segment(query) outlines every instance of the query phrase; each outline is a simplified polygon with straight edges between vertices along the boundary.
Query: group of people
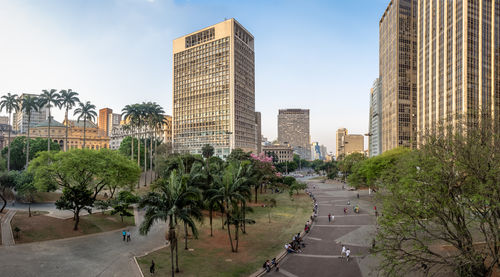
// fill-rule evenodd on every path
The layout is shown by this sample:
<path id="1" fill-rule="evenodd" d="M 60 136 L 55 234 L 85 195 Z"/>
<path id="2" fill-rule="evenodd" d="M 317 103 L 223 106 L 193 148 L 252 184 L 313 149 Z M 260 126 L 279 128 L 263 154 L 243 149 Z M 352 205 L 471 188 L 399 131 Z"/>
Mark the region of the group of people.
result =
<path id="1" fill-rule="evenodd" d="M 342 245 L 341 258 L 344 258 L 345 257 L 347 261 L 349 261 L 350 255 L 351 252 L 349 248 L 345 248 L 347 247 L 344 245 Z"/>
<path id="2" fill-rule="evenodd" d="M 274 257 L 271 261 L 267 260 L 266 261 L 263 265 L 263 269 L 264 268 L 266 272 L 270 272 L 273 266 L 274 268 L 275 266 L 275 271 L 279 271 L 279 265 L 275 258 Z"/>
<path id="3" fill-rule="evenodd" d="M 122 231 L 123 241 L 129 242 L 131 239 L 131 234 L 129 230 L 125 231 L 127 230 L 124 230 Z"/>

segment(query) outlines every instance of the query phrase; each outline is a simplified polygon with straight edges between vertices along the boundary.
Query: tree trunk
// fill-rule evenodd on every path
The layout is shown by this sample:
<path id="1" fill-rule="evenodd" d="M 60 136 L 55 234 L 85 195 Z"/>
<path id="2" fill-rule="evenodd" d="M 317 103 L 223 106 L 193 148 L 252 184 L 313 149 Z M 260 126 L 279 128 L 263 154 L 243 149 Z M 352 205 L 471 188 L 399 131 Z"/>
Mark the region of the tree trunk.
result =
<path id="1" fill-rule="evenodd" d="M 30 146 L 29 148 L 30 140 L 30 128 L 31 116 L 31 112 L 28 112 L 28 128 L 27 133 L 26 150 L 26 162 L 25 169 L 29 168 L 28 167 L 29 162 L 29 158 Z"/>
<path id="2" fill-rule="evenodd" d="M 188 239 L 188 234 L 187 225 L 188 224 L 184 223 L 185 237 L 185 250 L 188 250 L 188 245 L 187 247 Z"/>
<path id="3" fill-rule="evenodd" d="M 171 276 L 174 277 L 174 247 L 173 240 L 170 238 L 169 237 L 170 242 L 171 258 Z M 171 235 L 172 233 L 172 229 L 168 232 L 170 232 Z"/>
<path id="4" fill-rule="evenodd" d="M 235 233 L 236 247 L 234 252 L 238 252 L 239 240 L 239 223 L 235 224 L 235 230 L 236 228 Z"/>
<path id="5" fill-rule="evenodd" d="M 31 202 L 28 203 L 29 207 L 28 205 L 29 214 L 29 217 L 31 217 Z"/>
<path id="6" fill-rule="evenodd" d="M 11 131 L 11 127 L 13 124 L 12 125 L 8 125 L 9 130 L 8 135 L 8 151 L 7 164 L 7 168 L 9 172 L 10 170 L 10 154 L 11 150 L 10 145 Z M 11 124 L 11 111 L 9 114 L 9 124 Z"/>
<path id="7" fill-rule="evenodd" d="M 257 193 L 258 195 L 258 186 L 256 185 L 254 186 L 255 190 L 255 202 L 256 204 L 258 200 L 257 197 L 258 199 Z"/>
<path id="8" fill-rule="evenodd" d="M 246 217 L 246 203 L 244 200 L 242 203 L 242 212 L 243 216 L 242 229 L 243 234 L 247 233 L 246 232 L 246 219 L 245 221 Z"/>
<path id="9" fill-rule="evenodd" d="M 213 209 L 211 205 L 210 205 L 209 209 L 209 213 L 210 229 L 210 236 L 213 237 L 212 221 L 213 217 Z"/>
<path id="10" fill-rule="evenodd" d="M 65 140 L 64 151 L 68 151 L 68 124 L 69 126 L 68 117 L 68 106 L 66 106 L 65 117 Z"/>
<path id="11" fill-rule="evenodd" d="M 134 159 L 133 155 L 134 151 L 134 141 L 133 132 L 131 132 L 131 158 L 132 162 Z"/>
<path id="12" fill-rule="evenodd" d="M 148 185 L 147 184 L 147 142 L 146 135 L 144 135 L 144 186 Z"/>
<path id="13" fill-rule="evenodd" d="M 0 197 L 4 202 L 1 209 L 0 208 L 0 212 L 1 214 L 6 206 L 7 202 L 7 201 L 4 197 L 2 192 L 1 194 L 0 192 Z"/>
<path id="14" fill-rule="evenodd" d="M 81 149 L 85 149 L 86 139 L 86 117 L 84 120 L 84 128 L 83 143 L 83 148 Z"/>
<path id="15" fill-rule="evenodd" d="M 224 229 L 224 224 L 225 226 L 224 221 L 224 211 L 225 213 L 224 208 L 222 205 L 221 210 L 221 215 L 222 229 Z"/>
<path id="16" fill-rule="evenodd" d="M 229 213 L 225 214 L 227 215 L 228 223 L 228 229 L 227 227 L 229 239 L 230 240 L 231 250 L 233 252 L 235 252 L 233 245 L 232 237 L 231 234 L 230 230 L 229 217 Z"/>
<path id="17" fill-rule="evenodd" d="M 51 136 L 50 137 L 51 123 L 51 117 L 50 102 L 49 103 L 49 112 L 48 129 L 48 151 L 50 152 Z"/>
<path id="18" fill-rule="evenodd" d="M 181 270 L 179 270 L 178 257 L 178 241 L 176 237 L 175 241 L 176 259 L 176 271 L 177 273 Z"/>
<path id="19" fill-rule="evenodd" d="M 75 223 L 73 231 L 74 229 L 74 231 L 78 230 L 78 226 L 80 218 L 79 215 L 80 210 L 76 210 L 75 215 Z"/>
<path id="20" fill-rule="evenodd" d="M 153 180 L 153 150 L 154 132 L 151 136 L 150 141 L 150 164 L 149 168 L 150 172 L 150 181 L 152 184 Z"/>

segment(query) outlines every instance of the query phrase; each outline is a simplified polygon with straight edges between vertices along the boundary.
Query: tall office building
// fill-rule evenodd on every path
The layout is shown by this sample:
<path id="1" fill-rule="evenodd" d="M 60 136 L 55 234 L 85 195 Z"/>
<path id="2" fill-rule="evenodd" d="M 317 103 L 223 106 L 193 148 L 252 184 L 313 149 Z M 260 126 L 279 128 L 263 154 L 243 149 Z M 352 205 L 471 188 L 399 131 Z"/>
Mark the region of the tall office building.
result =
<path id="1" fill-rule="evenodd" d="M 240 24 L 234 19 L 230 19 L 174 40 L 173 46 L 173 147 L 175 152 L 201 153 L 201 148 L 206 144 L 213 145 L 217 156 L 226 157 L 232 149 L 240 148 L 246 151 L 256 151 L 255 132 L 255 94 L 254 37 Z"/>
<path id="2" fill-rule="evenodd" d="M 13 130 L 22 133 L 26 133 L 28 125 L 28 116 L 26 112 L 19 110 L 13 114 L 13 119 L 12 126 Z M 48 112 L 48 108 L 44 106 L 37 111 L 32 111 L 30 118 L 30 128 L 35 126 L 43 122 L 47 119 Z M 22 94 L 20 97 L 20 101 L 27 96 L 36 97 L 40 96 L 36 94 Z"/>
<path id="3" fill-rule="evenodd" d="M 101 133 L 101 134 L 106 135 L 108 134 L 110 128 L 112 129 L 110 124 L 109 121 L 109 116 L 112 114 L 113 110 L 109 108 L 104 108 L 99 110 L 98 123 L 98 128 Z"/>
<path id="4" fill-rule="evenodd" d="M 295 153 L 299 155 L 302 159 L 311 160 L 310 141 L 310 126 L 309 109 L 280 109 L 278 116 L 278 141 L 280 144 L 289 145 L 293 148 Z"/>
<path id="5" fill-rule="evenodd" d="M 419 13 L 418 20 L 418 127 L 419 135 L 431 131 L 440 123 L 451 123 L 455 124 L 457 119 L 461 119 L 470 124 L 481 118 L 489 117 L 495 122 L 500 122 L 500 2 L 488 0 L 464 1 L 438 1 L 420 0 L 418 8 Z"/>
<path id="6" fill-rule="evenodd" d="M 346 156 L 355 153 L 360 153 L 365 154 L 364 147 L 364 136 L 360 134 L 348 134 L 347 128 L 341 128 L 337 130 L 336 145 L 337 143 L 337 154 L 336 156 L 338 160 L 342 160 Z"/>
<path id="7" fill-rule="evenodd" d="M 111 136 L 113 128 L 116 128 L 120 126 L 121 118 L 122 118 L 121 114 L 111 113 L 109 115 L 108 113 L 107 130 L 106 136 Z"/>
<path id="8" fill-rule="evenodd" d="M 255 140 L 256 144 L 256 149 L 257 153 L 261 153 L 262 151 L 262 138 L 261 140 L 262 134 L 261 115 L 261 113 L 259 112 L 255 112 L 255 121 L 256 133 L 255 131 L 256 136 Z"/>
<path id="9" fill-rule="evenodd" d="M 382 150 L 381 149 L 382 124 L 381 120 L 382 116 L 381 87 L 381 82 L 378 77 L 374 82 L 370 92 L 370 103 L 369 126 L 369 156 L 372 157 L 381 154 Z"/>
<path id="10" fill-rule="evenodd" d="M 389 4 L 379 23 L 379 72 L 382 83 L 382 137 L 382 152 L 401 146 L 410 147 L 416 147 L 416 119 L 417 97 L 417 7 L 418 0 L 392 0 Z"/>

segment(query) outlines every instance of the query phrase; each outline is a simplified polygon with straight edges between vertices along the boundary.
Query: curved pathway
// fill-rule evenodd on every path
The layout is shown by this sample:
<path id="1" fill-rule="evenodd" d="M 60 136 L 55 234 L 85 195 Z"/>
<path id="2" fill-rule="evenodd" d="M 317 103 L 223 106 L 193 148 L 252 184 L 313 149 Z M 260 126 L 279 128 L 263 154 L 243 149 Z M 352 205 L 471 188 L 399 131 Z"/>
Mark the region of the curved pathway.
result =
<path id="1" fill-rule="evenodd" d="M 15 245 L 15 241 L 13 235 L 12 229 L 10 223 L 12 219 L 16 212 L 15 210 L 8 210 L 6 214 L 1 217 L 0 225 L 1 231 L 2 245 L 6 246 L 10 246 Z"/>
<path id="2" fill-rule="evenodd" d="M 338 183 L 332 184 L 325 184 L 307 180 L 309 189 L 316 198 L 318 206 L 318 216 L 309 233 L 304 238 L 306 245 L 302 253 L 288 254 L 281 263 L 279 272 L 272 271 L 265 276 L 277 276 L 298 277 L 306 276 L 325 277 L 340 276 L 344 277 L 351 276 L 377 276 L 373 268 L 375 263 L 373 257 L 369 256 L 369 250 L 375 230 L 375 218 L 373 208 L 367 197 L 368 192 L 360 191 L 361 200 L 357 198 L 356 191 L 342 190 L 342 184 Z M 348 262 L 340 257 L 342 244 L 351 249 L 352 259 Z M 360 214 L 354 214 L 353 208 L 358 203 L 360 207 Z M 328 213 L 332 213 L 335 217 L 334 221 L 328 222 Z M 348 207 L 348 214 L 344 215 L 343 208 Z M 346 205 L 348 200 L 352 202 L 350 206 Z"/>
<path id="3" fill-rule="evenodd" d="M 121 230 L 73 238 L 0 247 L 0 273 L 1 277 L 60 276 L 114 276 L 133 277 L 141 275 L 133 259 L 134 256 L 142 255 L 165 244 L 164 234 L 166 225 L 162 223 L 156 223 L 147 236 L 139 236 L 137 227 L 130 227 L 132 241 L 128 243 L 122 241 Z M 140 223 L 142 216 L 141 211 L 135 221 Z"/>

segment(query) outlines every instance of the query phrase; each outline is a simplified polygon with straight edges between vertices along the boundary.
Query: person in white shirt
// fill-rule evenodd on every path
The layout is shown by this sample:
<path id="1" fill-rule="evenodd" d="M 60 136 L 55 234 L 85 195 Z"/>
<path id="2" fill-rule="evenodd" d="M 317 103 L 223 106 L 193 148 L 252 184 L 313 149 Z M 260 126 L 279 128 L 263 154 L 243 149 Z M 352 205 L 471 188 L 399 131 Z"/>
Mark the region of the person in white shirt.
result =
<path id="1" fill-rule="evenodd" d="M 346 253 L 346 249 L 345 245 L 342 245 L 341 258 L 343 258 Z"/>
<path id="2" fill-rule="evenodd" d="M 350 253 L 351 252 L 349 248 L 347 248 L 346 253 L 346 257 L 347 261 L 349 261 Z"/>

